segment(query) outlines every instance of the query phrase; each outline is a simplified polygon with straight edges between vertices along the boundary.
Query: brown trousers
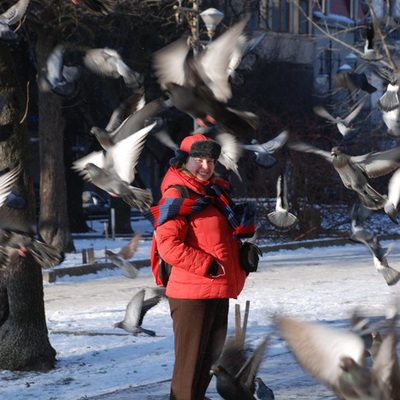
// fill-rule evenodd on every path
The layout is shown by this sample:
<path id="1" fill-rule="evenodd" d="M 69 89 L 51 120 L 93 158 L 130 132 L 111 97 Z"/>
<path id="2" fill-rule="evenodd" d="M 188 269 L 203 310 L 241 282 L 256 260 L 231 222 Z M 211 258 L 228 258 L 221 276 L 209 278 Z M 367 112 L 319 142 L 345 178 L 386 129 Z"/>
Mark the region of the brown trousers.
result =
<path id="1" fill-rule="evenodd" d="M 204 400 L 205 394 L 211 379 L 210 370 L 212 365 L 220 355 L 226 338 L 229 303 L 229 299 L 212 299 L 196 300 L 176 299 L 170 298 L 169 302 L 171 315 L 173 322 L 175 354 L 175 361 L 171 385 L 170 400 Z"/>

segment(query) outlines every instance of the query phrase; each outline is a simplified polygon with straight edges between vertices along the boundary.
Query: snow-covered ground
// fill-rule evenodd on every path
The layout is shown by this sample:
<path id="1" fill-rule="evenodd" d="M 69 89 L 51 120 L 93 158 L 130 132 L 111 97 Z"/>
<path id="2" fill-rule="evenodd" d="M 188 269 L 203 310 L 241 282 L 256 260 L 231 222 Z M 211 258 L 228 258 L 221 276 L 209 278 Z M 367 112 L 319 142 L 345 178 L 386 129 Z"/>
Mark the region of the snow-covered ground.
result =
<path id="1" fill-rule="evenodd" d="M 140 269 L 139 277 L 133 280 L 123 277 L 118 269 L 101 271 L 97 274 L 59 278 L 53 283 L 44 283 L 45 306 L 50 340 L 57 353 L 57 367 L 46 373 L 0 371 L 1 399 L 18 400 L 36 398 L 41 400 L 84 399 L 99 396 L 103 399 L 166 399 L 173 363 L 173 336 L 167 301 L 164 299 L 147 313 L 142 326 L 157 332 L 155 337 L 140 335 L 135 337 L 122 330 L 113 328 L 113 324 L 123 318 L 126 305 L 138 288 L 155 288 L 149 267 Z M 389 287 L 373 265 L 371 255 L 363 245 L 350 245 L 308 249 L 286 250 L 264 253 L 259 271 L 248 276 L 245 288 L 238 300 L 231 300 L 229 327 L 233 333 L 235 304 L 239 304 L 243 313 L 246 301 L 250 300 L 250 310 L 246 338 L 247 345 L 254 348 L 267 334 L 272 336 L 258 375 L 274 390 L 276 399 L 334 399 L 333 394 L 304 372 L 297 364 L 273 325 L 272 316 L 277 313 L 284 313 L 306 320 L 319 320 L 341 329 L 348 329 L 350 313 L 358 306 L 369 316 L 383 316 L 386 309 L 398 299 L 399 284 Z M 94 247 L 96 259 L 103 261 L 105 247 L 117 250 L 127 242 L 121 240 L 87 239 L 75 239 L 77 254 L 68 254 L 64 266 L 71 266 L 81 263 L 81 249 Z M 400 243 L 397 243 L 389 257 L 389 265 L 400 270 Z M 149 240 L 143 240 L 134 259 L 147 259 L 149 255 Z M 110 392 L 131 388 L 127 397 L 111 396 Z M 214 378 L 210 385 L 209 398 L 218 399 Z M 133 228 L 144 233 L 150 226 L 137 224 Z"/>

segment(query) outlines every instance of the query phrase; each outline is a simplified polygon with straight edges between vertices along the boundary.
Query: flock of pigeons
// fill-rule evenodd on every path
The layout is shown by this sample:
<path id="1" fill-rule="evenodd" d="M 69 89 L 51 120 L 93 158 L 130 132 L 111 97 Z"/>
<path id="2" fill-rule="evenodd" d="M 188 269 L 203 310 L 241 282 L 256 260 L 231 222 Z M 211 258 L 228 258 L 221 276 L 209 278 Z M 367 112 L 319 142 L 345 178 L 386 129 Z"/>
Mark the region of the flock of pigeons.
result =
<path id="1" fill-rule="evenodd" d="M 242 144 L 239 137 L 244 132 L 252 132 L 258 125 L 258 117 L 250 112 L 231 108 L 227 105 L 232 96 L 230 80 L 243 59 L 261 39 L 249 40 L 244 33 L 246 18 L 229 29 L 208 45 L 195 51 L 189 39 L 182 38 L 153 54 L 153 65 L 160 87 L 168 97 L 146 102 L 143 76 L 129 68 L 117 51 L 109 48 L 88 49 L 83 52 L 82 61 L 86 69 L 101 76 L 121 79 L 133 92 L 112 114 L 106 128 L 92 127 L 90 132 L 97 138 L 103 150 L 91 153 L 74 162 L 73 168 L 87 180 L 111 195 L 121 197 L 126 203 L 142 212 L 152 206 L 153 198 L 149 191 L 134 186 L 135 169 L 149 134 L 155 135 L 161 143 L 176 151 L 178 146 L 162 124 L 162 113 L 172 107 L 191 116 L 200 127 L 195 131 L 209 135 L 221 144 L 222 150 L 219 162 L 241 179 L 237 164 L 244 151 L 254 152 L 257 165 L 268 168 L 276 164 L 274 154 L 286 146 L 291 150 L 317 154 L 329 162 L 339 175 L 345 187 L 357 193 L 360 204 L 353 207 L 351 217 L 352 239 L 366 245 L 373 257 L 375 267 L 383 276 L 388 285 L 393 285 L 400 280 L 400 273 L 389 266 L 387 259 L 391 246 L 382 247 L 376 235 L 362 227 L 371 212 L 382 209 L 397 224 L 397 210 L 400 199 L 400 147 L 354 156 L 347 155 L 340 146 L 328 152 L 290 137 L 286 130 L 265 143 Z M 335 393 L 341 400 L 368 399 L 400 400 L 400 373 L 396 349 L 397 339 L 394 317 L 387 322 L 388 329 L 383 338 L 360 317 L 351 332 L 340 332 L 319 325 L 280 316 L 275 318 L 275 323 L 301 365 Z M 257 376 L 257 371 L 268 343 L 268 337 L 249 356 L 244 346 L 244 340 L 228 338 L 222 355 L 211 371 L 217 378 L 217 390 L 225 400 L 244 400 L 257 398 L 267 400 L 274 399 L 273 393 Z M 0 249 L 0 264 L 5 265 L 12 252 L 24 257 L 29 252 L 44 267 L 60 264 L 63 256 L 52 247 L 35 238 L 31 227 L 22 222 L 0 224 L 3 245 Z M 39 88 L 66 97 L 74 97 L 79 84 L 80 67 L 65 65 L 64 58 L 67 47 L 58 43 L 48 57 L 45 70 L 39 76 Z M 145 313 L 159 302 L 163 295 L 161 290 L 146 296 L 147 290 L 141 289 L 133 297 L 127 307 L 124 319 L 114 325 L 133 334 L 143 333 L 151 335 L 156 333 L 141 327 Z M 388 82 L 387 89 L 378 102 L 389 136 L 400 137 L 399 117 L 400 113 L 398 70 L 379 72 Z M 277 198 L 275 210 L 267 215 L 270 222 L 281 229 L 288 229 L 297 222 L 297 217 L 290 212 L 286 182 L 287 172 L 284 168 L 277 182 Z M 12 27 L 21 22 L 28 8 L 29 0 L 21 0 L 0 15 L 0 40 L 11 41 L 18 40 L 18 35 Z M 365 97 L 354 104 L 347 117 L 333 117 L 324 107 L 317 107 L 314 111 L 329 122 L 336 124 L 344 140 L 355 136 L 352 124 L 365 103 Z M 138 270 L 128 262 L 137 248 L 140 238 L 136 236 L 118 254 L 108 251 L 107 256 L 120 267 L 126 277 L 135 278 Z M 361 90 L 369 94 L 375 91 L 364 74 L 344 73 L 336 79 L 337 84 L 353 92 Z M 0 207 L 12 206 L 11 193 L 21 169 L 16 167 L 0 175 Z M 104 15 L 114 12 L 117 0 L 70 0 L 78 6 L 82 6 L 94 14 Z M 366 44 L 362 58 L 369 62 L 379 62 L 382 58 L 374 44 L 373 24 L 367 26 Z M 387 195 L 379 193 L 370 185 L 368 178 L 392 173 Z M 6 94 L 0 100 L 0 115 L 7 100 Z M 372 357 L 372 366 L 367 366 L 366 355 L 369 351 Z"/>

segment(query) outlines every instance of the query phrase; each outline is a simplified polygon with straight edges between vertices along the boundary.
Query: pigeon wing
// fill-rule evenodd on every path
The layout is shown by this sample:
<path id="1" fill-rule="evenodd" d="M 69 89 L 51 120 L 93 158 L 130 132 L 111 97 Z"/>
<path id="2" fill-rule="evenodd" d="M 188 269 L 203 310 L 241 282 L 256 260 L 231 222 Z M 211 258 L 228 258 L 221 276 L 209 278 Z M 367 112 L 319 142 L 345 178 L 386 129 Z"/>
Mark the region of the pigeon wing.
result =
<path id="1" fill-rule="evenodd" d="M 181 85 L 185 85 L 185 63 L 189 48 L 188 38 L 181 38 L 159 50 L 153 54 L 153 66 L 160 85 L 164 90 L 166 84 L 172 82 Z"/>
<path id="2" fill-rule="evenodd" d="M 8 25 L 12 25 L 15 24 L 21 20 L 23 16 L 24 16 L 29 4 L 30 0 L 19 0 L 17 3 L 12 6 L 0 16 L 0 17 L 6 21 Z"/>
<path id="3" fill-rule="evenodd" d="M 135 166 L 136 166 L 145 143 L 146 138 L 151 129 L 157 124 L 154 123 L 134 133 L 114 145 L 106 154 L 105 168 L 113 168 L 120 178 L 125 182 L 130 183 L 134 180 L 135 172 Z"/>
<path id="4" fill-rule="evenodd" d="M 22 167 L 18 166 L 0 176 L 0 207 L 3 205 L 11 191 L 16 182 Z"/>
<path id="5" fill-rule="evenodd" d="M 318 379 L 328 387 L 333 389 L 338 388 L 339 380 L 341 374 L 340 361 L 343 356 L 350 357 L 357 363 L 363 365 L 364 347 L 362 339 L 354 333 L 332 329 L 320 324 L 300 321 L 284 316 L 278 316 L 276 320 L 278 327 L 287 343 L 300 365 L 312 375 Z"/>

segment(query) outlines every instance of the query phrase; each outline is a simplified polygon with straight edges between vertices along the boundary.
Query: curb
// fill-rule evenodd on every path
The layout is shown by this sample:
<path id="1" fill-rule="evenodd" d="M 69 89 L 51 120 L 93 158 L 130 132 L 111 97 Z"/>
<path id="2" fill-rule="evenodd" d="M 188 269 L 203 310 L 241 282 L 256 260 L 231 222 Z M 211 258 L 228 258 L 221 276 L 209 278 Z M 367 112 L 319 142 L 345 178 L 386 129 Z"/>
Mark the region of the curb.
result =
<path id="1" fill-rule="evenodd" d="M 78 266 L 60 268 L 43 270 L 42 272 L 43 280 L 50 283 L 55 282 L 57 278 L 62 277 L 67 275 L 72 276 L 79 276 L 96 273 L 104 269 L 115 269 L 119 267 L 112 263 L 96 263 L 77 265 Z M 259 246 L 263 253 L 273 252 L 281 250 L 295 250 L 301 248 L 328 247 L 331 246 L 342 246 L 348 244 L 357 245 L 361 245 L 363 244 L 351 240 L 347 237 L 342 238 L 324 239 L 306 242 L 308 241 L 284 243 L 273 245 L 267 245 Z M 133 262 L 138 268 L 149 267 L 150 265 L 150 259 L 133 260 Z M 400 234 L 392 234 L 390 235 L 383 235 L 378 239 L 383 240 L 394 240 L 400 238 Z"/>

